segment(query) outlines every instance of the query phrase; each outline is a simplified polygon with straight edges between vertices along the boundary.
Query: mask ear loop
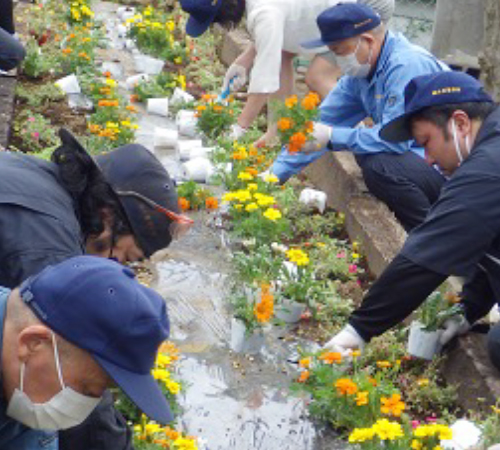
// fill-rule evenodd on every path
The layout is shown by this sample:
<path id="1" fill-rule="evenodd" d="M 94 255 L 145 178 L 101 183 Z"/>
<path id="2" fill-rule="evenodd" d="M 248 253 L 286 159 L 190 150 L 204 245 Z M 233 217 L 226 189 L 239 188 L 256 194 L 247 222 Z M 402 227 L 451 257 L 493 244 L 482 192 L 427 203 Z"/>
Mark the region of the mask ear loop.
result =
<path id="1" fill-rule="evenodd" d="M 460 151 L 459 143 L 458 142 L 458 138 L 455 121 L 453 118 L 451 123 L 452 127 L 452 133 L 454 141 L 455 150 L 459 160 L 459 166 L 463 161 L 463 157 Z"/>
<path id="2" fill-rule="evenodd" d="M 56 366 L 57 372 L 61 386 L 64 390 L 65 386 L 63 379 L 60 364 L 59 355 L 58 351 L 57 342 L 54 334 L 52 331 L 52 339 L 54 351 L 54 355 Z"/>
<path id="3" fill-rule="evenodd" d="M 20 370 L 20 391 L 23 392 L 24 392 L 24 388 L 23 390 L 24 384 L 25 364 L 25 362 L 22 362 Z"/>

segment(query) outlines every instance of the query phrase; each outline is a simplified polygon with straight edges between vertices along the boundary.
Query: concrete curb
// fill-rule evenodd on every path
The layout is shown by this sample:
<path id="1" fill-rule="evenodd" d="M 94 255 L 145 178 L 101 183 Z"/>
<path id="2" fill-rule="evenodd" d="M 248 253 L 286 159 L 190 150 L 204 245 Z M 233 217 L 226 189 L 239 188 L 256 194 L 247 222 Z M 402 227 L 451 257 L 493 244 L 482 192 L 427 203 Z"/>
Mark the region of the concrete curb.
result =
<path id="1" fill-rule="evenodd" d="M 328 194 L 328 205 L 345 213 L 346 228 L 350 237 L 361 242 L 363 252 L 366 256 L 369 268 L 378 277 L 400 249 L 406 238 L 406 233 L 386 206 L 369 194 L 362 178 L 361 172 L 351 153 L 345 152 L 330 152 L 306 168 L 305 172 L 312 183 Z M 495 404 L 495 399 L 500 398 L 500 380 L 498 372 L 491 364 L 487 354 L 484 336 L 470 334 L 458 340 L 458 345 L 447 353 L 443 370 L 443 375 L 448 383 L 457 384 L 460 404 L 466 412 L 470 409 L 481 409 L 488 412 L 488 407 Z M 242 30 L 236 32 L 224 33 L 219 52 L 222 62 L 227 65 L 231 64 L 249 42 Z M 459 283 L 452 277 L 449 281 L 452 288 L 459 291 Z M 480 404 L 478 398 L 484 399 Z"/>
<path id="2" fill-rule="evenodd" d="M 11 125 L 13 118 L 16 80 L 16 77 L 0 77 L 0 148 L 7 147 L 9 138 Z"/>

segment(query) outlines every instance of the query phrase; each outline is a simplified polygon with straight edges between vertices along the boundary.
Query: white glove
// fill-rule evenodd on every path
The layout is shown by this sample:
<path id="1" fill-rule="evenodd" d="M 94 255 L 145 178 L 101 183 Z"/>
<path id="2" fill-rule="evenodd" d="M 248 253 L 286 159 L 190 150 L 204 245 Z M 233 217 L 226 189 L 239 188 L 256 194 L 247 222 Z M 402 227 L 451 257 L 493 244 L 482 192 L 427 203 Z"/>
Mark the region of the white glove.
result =
<path id="1" fill-rule="evenodd" d="M 244 136 L 247 131 L 248 130 L 242 127 L 237 123 L 231 126 L 231 129 L 228 135 L 229 138 L 233 140 L 237 140 Z"/>
<path id="2" fill-rule="evenodd" d="M 327 349 L 334 352 L 339 352 L 343 356 L 350 356 L 353 350 L 362 350 L 366 343 L 361 337 L 355 329 L 355 328 L 350 325 L 346 325 L 342 330 L 326 343 L 324 344 L 323 349 Z"/>
<path id="3" fill-rule="evenodd" d="M 225 91 L 229 86 L 232 91 L 237 91 L 245 85 L 247 81 L 247 69 L 239 64 L 233 63 L 228 69 L 225 75 L 223 84 L 222 91 Z M 229 84 L 231 80 L 233 80 L 230 87 Z"/>
<path id="4" fill-rule="evenodd" d="M 450 318 L 445 321 L 443 325 L 444 331 L 440 338 L 440 344 L 445 345 L 456 336 L 460 336 L 466 333 L 471 328 L 471 324 L 466 320 L 464 316 L 458 315 L 457 316 Z"/>
<path id="5" fill-rule="evenodd" d="M 331 138 L 332 132 L 332 128 L 329 126 L 318 122 L 314 122 L 314 128 L 312 134 L 312 140 L 307 141 L 301 150 L 304 153 L 310 153 L 318 151 L 322 149 L 327 145 Z"/>
<path id="6" fill-rule="evenodd" d="M 496 444 L 494 445 L 489 447 L 488 450 L 500 450 L 500 444 Z"/>

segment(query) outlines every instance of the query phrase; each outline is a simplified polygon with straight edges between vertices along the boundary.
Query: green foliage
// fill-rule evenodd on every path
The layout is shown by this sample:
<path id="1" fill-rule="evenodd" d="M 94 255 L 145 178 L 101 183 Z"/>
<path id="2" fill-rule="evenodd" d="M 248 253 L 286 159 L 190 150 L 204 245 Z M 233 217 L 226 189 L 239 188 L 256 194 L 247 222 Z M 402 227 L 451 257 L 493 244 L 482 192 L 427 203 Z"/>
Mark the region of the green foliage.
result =
<path id="1" fill-rule="evenodd" d="M 59 142 L 55 128 L 52 125 L 50 121 L 40 114 L 34 113 L 30 110 L 24 110 L 16 119 L 13 128 L 16 136 L 22 141 L 21 147 L 21 151 L 38 152 L 48 147 L 56 146 Z"/>
<path id="2" fill-rule="evenodd" d="M 39 78 L 54 71 L 57 63 L 53 55 L 42 49 L 34 38 L 30 38 L 25 46 L 26 51 L 26 55 L 22 63 L 21 68 L 24 75 L 30 78 Z"/>
<path id="3" fill-rule="evenodd" d="M 441 328 L 446 320 L 453 317 L 459 316 L 464 313 L 461 305 L 456 302 L 457 297 L 444 294 L 442 292 L 436 291 L 431 294 L 421 306 L 418 310 L 418 319 L 423 326 L 423 329 L 427 331 L 435 331 Z"/>
<path id="4" fill-rule="evenodd" d="M 206 208 L 206 202 L 208 198 L 212 197 L 212 192 L 208 189 L 199 185 L 193 181 L 187 181 L 177 186 L 177 194 L 179 199 L 184 198 L 189 202 L 189 209 L 195 210 L 202 209 Z"/>
<path id="5" fill-rule="evenodd" d="M 252 285 L 255 283 L 276 281 L 282 269 L 284 258 L 282 254 L 272 251 L 269 246 L 264 245 L 258 247 L 247 253 L 243 252 L 235 252 L 232 259 L 233 265 L 233 276 L 238 282 L 242 282 L 248 285 Z"/>
<path id="6" fill-rule="evenodd" d="M 215 100 L 214 96 L 204 95 L 200 104 L 196 107 L 198 119 L 197 124 L 197 128 L 210 139 L 215 139 L 229 130 L 229 127 L 236 122 L 235 112 L 233 107 L 231 104 L 219 103 Z"/>
<path id="7" fill-rule="evenodd" d="M 500 403 L 497 403 L 497 406 L 492 407 L 492 413 L 482 422 L 481 426 L 483 431 L 481 444 L 486 448 L 495 444 L 500 443 Z"/>
<path id="8" fill-rule="evenodd" d="M 163 72 L 147 80 L 140 81 L 133 89 L 133 93 L 137 96 L 137 101 L 142 102 L 146 101 L 149 98 L 155 98 L 170 97 L 176 87 L 181 87 L 185 85 L 185 81 L 184 76 L 169 72 Z"/>
<path id="9" fill-rule="evenodd" d="M 52 81 L 49 82 L 29 87 L 25 84 L 19 83 L 16 86 L 16 97 L 21 101 L 26 103 L 29 107 L 36 108 L 45 106 L 50 103 L 57 102 L 64 100 L 65 96 L 57 86 L 56 87 Z"/>

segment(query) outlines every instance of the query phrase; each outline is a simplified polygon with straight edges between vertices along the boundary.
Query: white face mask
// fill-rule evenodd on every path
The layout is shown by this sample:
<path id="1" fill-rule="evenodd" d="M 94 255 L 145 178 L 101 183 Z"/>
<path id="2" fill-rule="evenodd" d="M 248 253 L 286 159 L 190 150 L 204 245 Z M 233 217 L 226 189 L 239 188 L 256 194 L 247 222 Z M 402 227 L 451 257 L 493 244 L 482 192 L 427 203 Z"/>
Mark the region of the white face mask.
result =
<path id="1" fill-rule="evenodd" d="M 451 129 L 454 142 L 454 145 L 457 156 L 459 161 L 458 166 L 459 167 L 462 163 L 464 159 L 461 151 L 458 139 L 458 135 L 456 126 L 455 121 L 453 118 L 451 121 Z M 470 142 L 468 134 L 465 138 L 465 143 L 467 155 L 471 154 L 470 153 Z"/>
<path id="2" fill-rule="evenodd" d="M 53 333 L 52 338 L 54 350 L 54 355 L 59 379 L 62 389 L 48 401 L 44 403 L 33 403 L 31 400 L 23 391 L 25 363 L 22 363 L 20 373 L 20 389 L 16 388 L 8 405 L 7 412 L 8 416 L 25 425 L 33 429 L 56 430 L 61 430 L 76 426 L 85 420 L 97 405 L 101 399 L 87 396 L 81 394 L 69 387 L 65 386 L 62 376 L 56 341 Z"/>
<path id="3" fill-rule="evenodd" d="M 369 57 L 368 58 L 368 62 L 361 64 L 358 60 L 356 56 L 361 40 L 360 36 L 355 51 L 349 55 L 343 56 L 336 55 L 335 59 L 341 71 L 344 75 L 348 75 L 353 77 L 362 78 L 366 78 L 369 74 L 371 70 L 371 65 L 372 49 L 370 49 Z"/>

